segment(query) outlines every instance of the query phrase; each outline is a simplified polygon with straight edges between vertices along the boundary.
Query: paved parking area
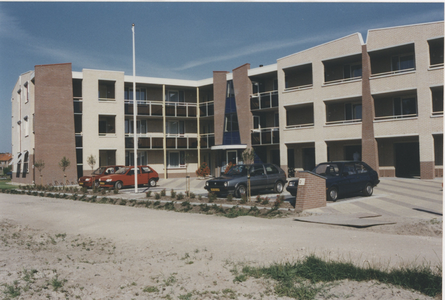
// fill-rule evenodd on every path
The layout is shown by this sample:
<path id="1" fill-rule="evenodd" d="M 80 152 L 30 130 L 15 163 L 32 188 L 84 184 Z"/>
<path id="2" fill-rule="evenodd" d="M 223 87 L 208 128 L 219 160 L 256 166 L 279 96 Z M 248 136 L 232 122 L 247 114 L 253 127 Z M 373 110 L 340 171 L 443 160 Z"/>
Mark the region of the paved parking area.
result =
<path id="1" fill-rule="evenodd" d="M 442 186 L 443 178 L 438 178 L 431 180 L 410 179 L 402 178 L 380 178 L 381 182 L 374 190 L 373 196 L 369 197 L 363 197 L 359 195 L 340 199 L 336 202 L 328 202 L 326 207 L 308 210 L 315 214 L 357 214 L 364 213 L 381 215 L 387 217 L 409 217 L 423 219 L 442 218 L 443 210 L 443 191 Z M 122 196 L 134 198 L 141 198 L 145 197 L 145 191 L 150 190 L 154 193 L 165 189 L 168 196 L 172 189 L 176 192 L 186 192 L 186 182 L 185 178 L 174 178 L 172 179 L 160 179 L 157 186 L 152 188 L 140 187 L 137 194 L 134 193 L 134 188 L 125 189 L 120 192 Z M 197 195 L 207 196 L 207 191 L 204 189 L 205 181 L 197 178 L 190 178 L 190 190 Z M 271 197 L 275 197 L 275 193 L 264 191 L 263 195 Z M 293 198 L 286 190 L 283 194 L 288 201 Z"/>

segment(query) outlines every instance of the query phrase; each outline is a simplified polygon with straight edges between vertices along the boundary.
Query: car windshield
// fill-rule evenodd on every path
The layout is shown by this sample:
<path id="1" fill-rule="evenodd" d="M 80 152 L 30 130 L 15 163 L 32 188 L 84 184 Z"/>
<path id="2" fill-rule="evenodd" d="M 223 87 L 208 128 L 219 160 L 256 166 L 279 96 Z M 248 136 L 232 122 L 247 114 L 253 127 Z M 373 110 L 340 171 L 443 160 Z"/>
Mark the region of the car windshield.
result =
<path id="1" fill-rule="evenodd" d="M 247 176 L 247 166 L 245 165 L 235 165 L 237 166 L 233 166 L 225 175 L 230 176 Z"/>
<path id="2" fill-rule="evenodd" d="M 91 174 L 95 175 L 99 175 L 103 173 L 105 169 L 105 167 L 102 167 L 97 169 Z"/>
<path id="3" fill-rule="evenodd" d="M 314 169 L 314 173 L 324 176 L 335 176 L 339 175 L 339 168 L 337 164 L 320 164 Z"/>
<path id="4" fill-rule="evenodd" d="M 117 172 L 116 170 L 115 174 L 124 174 L 128 171 L 130 167 L 124 167 L 120 168 Z"/>

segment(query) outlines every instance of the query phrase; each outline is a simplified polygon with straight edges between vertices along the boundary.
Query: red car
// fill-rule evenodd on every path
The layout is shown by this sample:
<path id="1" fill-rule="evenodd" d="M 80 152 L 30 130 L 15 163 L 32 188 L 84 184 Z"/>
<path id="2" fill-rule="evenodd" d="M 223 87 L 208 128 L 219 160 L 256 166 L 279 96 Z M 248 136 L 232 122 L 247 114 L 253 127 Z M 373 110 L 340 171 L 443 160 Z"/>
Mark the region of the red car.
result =
<path id="1" fill-rule="evenodd" d="M 134 166 L 127 166 L 121 168 L 112 175 L 104 176 L 99 179 L 100 187 L 115 188 L 120 189 L 126 186 L 134 186 L 134 182 L 135 180 L 134 176 L 135 170 Z M 138 181 L 138 185 L 149 185 L 150 187 L 154 187 L 159 179 L 158 173 L 149 166 L 138 166 L 137 171 Z"/>
<path id="2" fill-rule="evenodd" d="M 78 180 L 78 184 L 83 187 L 91 188 L 93 186 L 92 181 L 93 183 L 93 175 L 94 177 L 94 181 L 96 186 L 98 187 L 99 185 L 99 179 L 104 176 L 108 175 L 113 174 L 120 168 L 125 167 L 123 166 L 105 166 L 97 169 L 89 176 L 83 176 Z"/>

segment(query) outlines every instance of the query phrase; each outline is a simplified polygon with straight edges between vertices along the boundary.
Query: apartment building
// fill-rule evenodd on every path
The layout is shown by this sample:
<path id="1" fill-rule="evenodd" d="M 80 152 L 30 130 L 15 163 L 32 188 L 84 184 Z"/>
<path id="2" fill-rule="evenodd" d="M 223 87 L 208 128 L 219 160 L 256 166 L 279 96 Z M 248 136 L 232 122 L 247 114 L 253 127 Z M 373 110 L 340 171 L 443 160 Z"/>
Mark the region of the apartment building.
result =
<path id="1" fill-rule="evenodd" d="M 230 71 L 213 71 L 213 77 L 197 81 L 127 76 L 123 72 L 85 69 L 80 72 L 72 72 L 71 64 L 41 65 L 20 76 L 12 92 L 12 119 L 13 181 L 25 183 L 39 183 L 39 177 L 44 183 L 59 184 L 61 180 L 75 183 L 78 177 L 92 172 L 87 160 L 92 154 L 98 161 L 95 167 L 115 164 L 132 165 L 134 160 L 134 134 L 138 142 L 137 164 L 150 164 L 163 178 L 193 176 L 201 162 L 208 162 L 213 176 L 218 176 L 228 163 L 243 164 L 242 151 L 252 147 L 256 154 L 255 160 L 274 163 L 285 169 L 310 170 L 318 163 L 329 160 L 362 159 L 385 176 L 404 176 L 426 178 L 442 177 L 443 153 L 443 73 L 444 31 L 443 22 L 425 24 L 370 30 L 365 44 L 361 34 L 354 34 L 278 59 L 277 64 L 252 68 L 248 63 Z M 64 155 L 72 165 L 63 173 L 58 164 Z M 32 166 L 38 160 L 44 160 L 45 166 L 41 173 Z M 133 126 L 133 107 L 137 107 L 136 133 Z M 133 93 L 133 79 L 137 90 Z"/>

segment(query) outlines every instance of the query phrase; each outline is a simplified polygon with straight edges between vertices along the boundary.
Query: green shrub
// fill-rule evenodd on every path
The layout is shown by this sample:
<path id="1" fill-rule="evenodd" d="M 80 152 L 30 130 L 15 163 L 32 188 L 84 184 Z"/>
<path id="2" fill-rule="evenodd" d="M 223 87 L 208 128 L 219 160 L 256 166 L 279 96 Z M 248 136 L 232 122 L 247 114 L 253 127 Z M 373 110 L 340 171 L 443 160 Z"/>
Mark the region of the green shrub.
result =
<path id="1" fill-rule="evenodd" d="M 155 193 L 155 199 L 157 200 L 161 199 L 161 195 L 159 193 Z"/>
<path id="2" fill-rule="evenodd" d="M 163 191 L 162 189 L 160 194 L 162 198 L 163 197 L 166 196 L 166 190 L 164 187 Z"/>
<path id="3" fill-rule="evenodd" d="M 151 197 L 152 191 L 147 191 L 146 194 L 147 199 L 149 197 Z"/>
<path id="4" fill-rule="evenodd" d="M 181 200 L 184 199 L 184 195 L 181 191 L 180 193 L 178 193 L 176 198 L 177 200 Z"/>
<path id="5" fill-rule="evenodd" d="M 171 190 L 171 195 L 170 195 L 173 200 L 176 196 L 176 192 L 172 189 Z"/>

